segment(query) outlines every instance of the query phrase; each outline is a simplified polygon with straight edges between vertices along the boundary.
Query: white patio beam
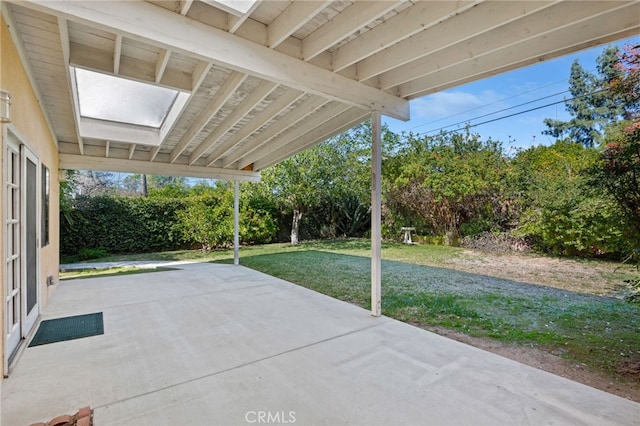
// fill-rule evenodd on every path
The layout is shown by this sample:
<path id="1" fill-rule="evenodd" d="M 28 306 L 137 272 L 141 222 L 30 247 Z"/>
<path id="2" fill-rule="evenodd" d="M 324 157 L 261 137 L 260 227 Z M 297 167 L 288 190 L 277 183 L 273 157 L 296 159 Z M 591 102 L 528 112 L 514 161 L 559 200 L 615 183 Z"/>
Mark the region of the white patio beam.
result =
<path id="1" fill-rule="evenodd" d="M 250 8 L 241 16 L 236 16 L 232 14 L 228 14 L 228 29 L 229 33 L 235 33 L 242 25 L 261 4 L 263 0 L 254 1 Z"/>
<path id="2" fill-rule="evenodd" d="M 206 77 L 212 66 L 212 64 L 204 61 L 199 61 L 192 73 L 192 92 L 195 94 Z"/>
<path id="3" fill-rule="evenodd" d="M 165 72 L 169 59 L 170 59 L 171 51 L 167 49 L 160 49 L 157 61 L 156 60 L 155 75 L 155 82 L 156 84 L 160 83 Z"/>
<path id="4" fill-rule="evenodd" d="M 294 0 L 284 11 L 269 24 L 267 29 L 268 41 L 268 47 L 275 48 L 296 31 L 314 18 L 317 14 L 328 6 L 332 0 L 325 0 L 321 1 L 313 0 Z"/>
<path id="5" fill-rule="evenodd" d="M 549 34 L 529 39 L 523 42 L 479 56 L 450 68 L 439 70 L 397 87 L 401 96 L 415 98 L 461 84 L 522 67 L 609 42 L 636 35 L 640 29 L 640 21 L 637 17 L 637 2 L 632 2 L 592 20 L 585 20 L 576 24 L 566 26 Z"/>
<path id="6" fill-rule="evenodd" d="M 382 155 L 381 144 L 381 115 L 377 112 L 373 112 L 371 115 L 372 126 L 371 124 L 372 155 L 371 172 L 372 177 L 371 194 L 371 312 L 372 316 L 377 317 L 381 316 L 382 311 L 381 306 L 381 282 L 382 278 L 381 261 L 381 242 L 382 238 L 381 227 L 381 186 L 382 182 L 381 169 L 381 159 Z"/>
<path id="7" fill-rule="evenodd" d="M 84 142 L 80 130 L 80 126 L 81 118 L 78 103 L 75 101 L 78 99 L 77 88 L 75 81 L 75 74 L 71 72 L 69 65 L 70 65 L 70 60 L 71 48 L 67 20 L 58 17 L 58 26 L 63 57 L 65 74 L 68 89 L 71 94 L 70 104 L 72 109 L 75 132 L 77 138 L 80 155 L 84 155 Z"/>
<path id="8" fill-rule="evenodd" d="M 275 122 L 258 135 L 252 140 L 236 150 L 230 157 L 226 167 L 232 167 L 238 169 L 242 169 L 252 164 L 254 158 L 251 153 L 263 146 L 274 137 L 284 131 L 294 126 L 303 119 L 313 112 L 329 102 L 327 99 L 319 97 L 311 97 L 300 104 L 296 108 L 286 115 L 286 120 L 280 120 Z M 232 163 L 238 161 L 237 165 Z"/>
<path id="9" fill-rule="evenodd" d="M 122 55 L 117 55 L 119 56 L 117 68 L 114 63 L 114 55 L 110 52 L 94 48 L 81 44 L 72 42 L 70 45 L 70 65 L 124 78 L 155 84 L 157 80 L 154 78 L 157 68 L 157 63 L 148 62 Z M 166 68 L 163 73 L 163 78 L 159 85 L 182 91 L 191 91 L 193 87 L 192 79 L 189 75 L 175 69 L 170 68 Z M 116 68 L 118 73 L 113 73 Z"/>
<path id="10" fill-rule="evenodd" d="M 231 113 L 222 120 L 213 130 L 192 152 L 188 163 L 193 164 L 211 148 L 229 131 L 252 110 L 264 100 L 277 86 L 274 82 L 263 81 L 256 87 L 251 92 L 239 105 L 235 107 Z M 223 142 L 223 145 L 215 149 L 206 159 L 206 165 L 212 165 L 225 152 L 232 147 Z"/>
<path id="11" fill-rule="evenodd" d="M 544 1 L 534 2 L 514 2 L 486 2 L 478 5 L 437 25 L 423 31 L 391 47 L 360 61 L 357 65 L 358 80 L 363 81 L 387 71 L 392 70 L 431 53 L 482 33 L 490 29 L 499 27 L 507 23 L 526 16 L 553 4 L 553 2 Z M 522 29 L 527 31 L 528 26 Z"/>
<path id="12" fill-rule="evenodd" d="M 296 141 L 304 139 L 305 135 L 317 128 L 322 128 L 326 126 L 327 122 L 340 115 L 350 108 L 347 104 L 333 103 L 326 106 L 295 126 L 290 127 L 286 132 L 284 132 L 275 139 L 264 145 L 247 156 L 243 158 L 242 163 L 254 164 L 264 163 L 264 158 L 269 158 L 281 149 L 287 149 Z"/>
<path id="13" fill-rule="evenodd" d="M 116 34 L 114 43 L 113 62 L 113 73 L 117 76 L 120 72 L 120 64 L 122 49 L 122 44 L 123 38 L 121 34 Z"/>
<path id="14" fill-rule="evenodd" d="M 178 164 L 164 164 L 154 163 L 144 160 L 131 160 L 124 158 L 106 158 L 100 153 L 96 156 L 68 154 L 59 154 L 59 169 L 83 170 L 106 171 L 124 173 L 159 174 L 165 175 L 215 179 L 234 180 L 256 182 L 260 182 L 260 174 L 255 172 L 207 167 Z M 112 155 L 115 149 L 111 148 Z"/>
<path id="15" fill-rule="evenodd" d="M 534 37 L 542 37 L 566 26 L 591 17 L 596 17 L 611 9 L 611 2 L 593 2 L 581 3 L 571 1 L 559 3 L 531 14 L 526 25 L 520 19 L 514 20 L 475 37 L 455 44 L 431 54 L 410 62 L 400 69 L 393 69 L 379 76 L 379 86 L 383 89 L 391 88 L 444 68 L 455 66 L 472 58 L 515 45 Z M 515 6 L 519 3 L 510 3 Z M 507 4 L 501 8 L 507 8 Z"/>
<path id="16" fill-rule="evenodd" d="M 211 68 L 211 64 L 200 60 L 192 73 L 192 93 L 196 93 Z M 173 119 L 169 116 L 168 116 L 161 131 L 161 136 L 162 140 L 160 145 L 152 150 L 152 154 L 149 161 L 154 161 L 156 157 L 162 148 L 166 139 L 171 133 L 174 127 L 178 124 L 179 120 Z M 186 106 L 186 104 L 177 114 L 181 115 Z M 193 100 L 193 96 L 189 96 L 189 102 Z M 170 125 L 166 128 L 168 122 Z"/>
<path id="17" fill-rule="evenodd" d="M 239 265 L 239 182 L 236 180 L 234 180 L 234 265 Z"/>
<path id="18" fill-rule="evenodd" d="M 259 113 L 228 139 L 229 140 L 225 143 L 231 146 L 235 146 L 256 131 L 265 124 L 303 96 L 303 92 L 296 90 L 289 90 L 280 96 Z M 229 165 L 228 156 L 223 159 L 223 168 L 225 168 Z M 239 157 L 231 161 L 235 162 Z"/>
<path id="19" fill-rule="evenodd" d="M 333 70 L 337 72 L 346 68 L 373 54 L 397 43 L 411 36 L 437 24 L 476 5 L 479 1 L 451 2 L 453 1 L 433 2 L 420 1 L 412 6 L 336 50 L 333 54 Z"/>
<path id="20" fill-rule="evenodd" d="M 180 3 L 180 14 L 184 16 L 186 16 L 188 13 L 192 5 L 194 0 L 181 0 Z"/>
<path id="21" fill-rule="evenodd" d="M 19 2 L 21 6 L 65 17 L 137 40 L 191 56 L 283 85 L 344 102 L 370 110 L 378 110 L 384 115 L 403 120 L 409 120 L 409 104 L 406 100 L 277 51 L 180 15 L 146 2 L 92 2 L 31 0 Z"/>
<path id="22" fill-rule="evenodd" d="M 214 97 L 193 123 L 192 123 L 183 136 L 173 149 L 170 156 L 171 163 L 175 162 L 177 158 L 181 155 L 197 134 L 201 132 L 208 123 L 218 112 L 226 102 L 240 86 L 246 78 L 246 74 L 236 72 L 232 72 L 220 89 L 216 93 Z"/>
<path id="23" fill-rule="evenodd" d="M 325 141 L 330 138 L 359 124 L 368 118 L 371 112 L 355 107 L 350 107 L 349 109 L 327 121 L 325 125 L 317 127 L 311 131 L 282 148 L 257 161 L 254 166 L 254 170 L 259 171 L 278 163 L 289 157 Z"/>
<path id="24" fill-rule="evenodd" d="M 335 44 L 350 35 L 357 32 L 401 4 L 404 0 L 386 1 L 361 1 L 355 2 L 349 7 L 309 35 L 302 40 L 302 45 L 303 57 L 305 61 L 309 61 Z"/>

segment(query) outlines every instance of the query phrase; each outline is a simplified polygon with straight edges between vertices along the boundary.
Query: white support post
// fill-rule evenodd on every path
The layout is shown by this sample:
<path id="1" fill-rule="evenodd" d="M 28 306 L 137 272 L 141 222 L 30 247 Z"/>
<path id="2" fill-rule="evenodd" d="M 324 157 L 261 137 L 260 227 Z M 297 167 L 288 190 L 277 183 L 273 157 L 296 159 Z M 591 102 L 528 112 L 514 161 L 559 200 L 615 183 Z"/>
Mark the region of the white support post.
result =
<path id="1" fill-rule="evenodd" d="M 234 265 L 239 265 L 239 183 L 236 179 L 234 182 Z"/>
<path id="2" fill-rule="evenodd" d="M 372 134 L 372 183 L 371 206 L 371 308 L 371 315 L 378 318 L 381 314 L 381 207 L 381 114 L 376 110 L 371 116 L 372 124 L 371 128 Z"/>

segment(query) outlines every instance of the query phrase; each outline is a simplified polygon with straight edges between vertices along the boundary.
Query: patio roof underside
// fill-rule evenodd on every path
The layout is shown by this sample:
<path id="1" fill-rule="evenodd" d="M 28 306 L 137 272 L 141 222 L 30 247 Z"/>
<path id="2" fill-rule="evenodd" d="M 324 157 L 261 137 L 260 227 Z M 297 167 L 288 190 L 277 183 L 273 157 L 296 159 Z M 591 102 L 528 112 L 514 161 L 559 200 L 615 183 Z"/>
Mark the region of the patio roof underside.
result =
<path id="1" fill-rule="evenodd" d="M 259 180 L 259 171 L 368 119 L 372 111 L 403 120 L 409 119 L 409 100 L 451 87 L 639 33 L 640 7 L 636 1 L 508 1 L 257 1 L 243 14 L 213 1 L 177 1 L 125 1 L 121 2 L 37 1 L 3 2 L 3 14 L 15 38 L 58 145 L 62 169 L 86 169 L 246 180 Z M 189 95 L 183 107 L 173 113 L 177 119 L 159 130 L 83 118 L 74 99 L 77 91 L 72 66 L 175 89 Z"/>

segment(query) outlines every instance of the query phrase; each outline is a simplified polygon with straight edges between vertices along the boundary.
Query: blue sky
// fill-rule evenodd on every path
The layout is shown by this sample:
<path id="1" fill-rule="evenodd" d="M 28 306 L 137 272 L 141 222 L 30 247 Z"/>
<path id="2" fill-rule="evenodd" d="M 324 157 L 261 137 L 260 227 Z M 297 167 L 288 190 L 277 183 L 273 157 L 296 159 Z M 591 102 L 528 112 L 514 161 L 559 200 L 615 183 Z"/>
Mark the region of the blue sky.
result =
<path id="1" fill-rule="evenodd" d="M 569 93 L 556 94 L 567 90 L 570 68 L 576 58 L 586 70 L 595 71 L 597 57 L 606 46 L 600 46 L 503 74 L 454 88 L 411 101 L 411 120 L 407 123 L 386 117 L 382 119 L 395 132 L 407 131 L 432 134 L 434 130 L 460 122 L 478 123 L 562 100 L 570 96 Z M 564 104 L 558 104 L 476 127 L 472 129 L 483 137 L 501 141 L 505 149 L 525 148 L 535 145 L 554 143 L 553 138 L 541 133 L 546 127 L 542 121 L 546 118 L 568 119 Z M 626 44 L 640 43 L 640 36 L 615 42 L 621 47 Z M 532 103 L 473 120 L 477 117 L 528 102 Z M 453 130 L 465 124 L 443 129 Z"/>

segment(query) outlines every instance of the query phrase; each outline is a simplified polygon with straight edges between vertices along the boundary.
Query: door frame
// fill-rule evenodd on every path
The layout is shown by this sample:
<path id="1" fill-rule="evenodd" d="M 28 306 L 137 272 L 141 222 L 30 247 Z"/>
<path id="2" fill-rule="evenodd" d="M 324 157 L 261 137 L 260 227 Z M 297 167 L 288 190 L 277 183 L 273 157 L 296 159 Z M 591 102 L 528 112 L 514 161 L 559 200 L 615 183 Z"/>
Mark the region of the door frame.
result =
<path id="1" fill-rule="evenodd" d="M 21 294 L 22 298 L 21 313 L 21 338 L 26 339 L 33 328 L 40 313 L 40 242 L 41 236 L 40 232 L 41 222 L 41 165 L 39 157 L 25 144 L 21 144 L 20 148 L 21 160 L 21 238 Z M 27 229 L 29 209 L 26 206 L 28 201 L 27 168 L 27 161 L 31 161 L 35 166 L 34 186 L 35 218 L 33 223 L 35 236 L 34 246 L 35 270 L 35 303 L 30 312 L 27 312 L 28 294 L 28 274 L 27 270 L 30 266 L 27 261 L 27 251 L 29 247 L 27 243 L 27 237 L 29 233 Z"/>
<path id="2" fill-rule="evenodd" d="M 12 361 L 21 350 L 26 339 L 33 330 L 40 315 L 41 299 L 40 272 L 40 262 L 41 194 L 41 161 L 24 136 L 11 124 L 2 125 L 3 154 L 2 163 L 3 171 L 2 178 L 4 191 L 2 195 L 2 222 L 5 227 L 2 250 L 4 257 L 4 269 L 2 291 L 4 305 L 2 319 L 3 341 L 3 360 L 5 377 L 9 372 L 9 361 Z M 7 155 L 9 147 L 18 154 L 19 163 L 18 194 L 20 205 L 18 216 L 20 222 L 19 227 L 19 278 L 20 282 L 19 303 L 20 310 L 19 323 L 19 341 L 16 347 L 10 351 L 8 346 L 7 321 L 6 303 L 7 303 L 5 291 L 7 287 L 8 275 L 8 252 L 7 227 L 10 209 L 7 190 L 8 175 L 6 169 Z M 31 311 L 27 316 L 27 290 L 26 231 L 26 216 L 27 172 L 27 159 L 35 165 L 35 180 L 34 184 L 35 198 L 35 247 L 35 295 L 36 299 Z"/>

